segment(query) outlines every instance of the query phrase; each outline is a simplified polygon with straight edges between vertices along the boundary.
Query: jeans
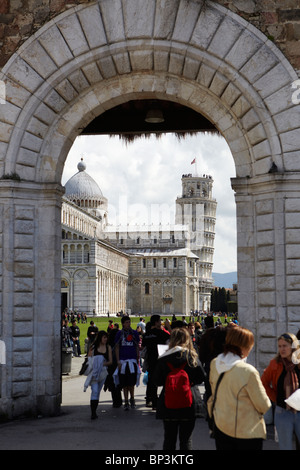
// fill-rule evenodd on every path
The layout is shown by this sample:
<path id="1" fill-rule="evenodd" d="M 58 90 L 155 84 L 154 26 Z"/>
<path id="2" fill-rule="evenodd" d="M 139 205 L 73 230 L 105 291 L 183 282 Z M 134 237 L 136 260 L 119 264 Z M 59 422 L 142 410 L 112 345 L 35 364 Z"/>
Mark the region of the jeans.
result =
<path id="1" fill-rule="evenodd" d="M 100 393 L 103 386 L 105 382 L 105 379 L 100 382 L 91 382 L 91 400 L 95 400 L 99 401 Z"/>
<path id="2" fill-rule="evenodd" d="M 279 450 L 294 450 L 294 443 L 293 438 L 295 434 L 299 442 L 300 439 L 300 412 L 295 412 L 276 406 L 275 411 L 275 418 L 274 420 L 279 442 Z"/>
<path id="3" fill-rule="evenodd" d="M 176 450 L 176 446 L 177 436 L 179 433 L 179 440 L 180 450 L 192 450 L 192 433 L 194 429 L 195 423 L 195 419 L 190 420 L 164 420 L 164 437 L 163 450 Z"/>
<path id="4" fill-rule="evenodd" d="M 73 352 L 74 356 L 79 356 L 81 355 L 81 351 L 80 342 L 79 340 L 73 340 Z"/>

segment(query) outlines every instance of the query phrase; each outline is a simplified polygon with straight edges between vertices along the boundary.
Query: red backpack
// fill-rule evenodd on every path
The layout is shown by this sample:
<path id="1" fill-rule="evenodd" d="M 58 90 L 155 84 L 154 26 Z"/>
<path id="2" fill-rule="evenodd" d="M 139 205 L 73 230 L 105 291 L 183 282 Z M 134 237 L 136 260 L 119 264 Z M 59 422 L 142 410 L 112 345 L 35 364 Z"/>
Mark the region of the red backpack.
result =
<path id="1" fill-rule="evenodd" d="M 173 367 L 170 363 L 166 363 L 171 370 L 168 374 L 166 379 L 165 388 L 165 404 L 166 408 L 174 409 L 185 408 L 191 407 L 192 403 L 192 395 L 190 383 L 188 375 L 184 369 L 186 362 L 178 368 Z"/>

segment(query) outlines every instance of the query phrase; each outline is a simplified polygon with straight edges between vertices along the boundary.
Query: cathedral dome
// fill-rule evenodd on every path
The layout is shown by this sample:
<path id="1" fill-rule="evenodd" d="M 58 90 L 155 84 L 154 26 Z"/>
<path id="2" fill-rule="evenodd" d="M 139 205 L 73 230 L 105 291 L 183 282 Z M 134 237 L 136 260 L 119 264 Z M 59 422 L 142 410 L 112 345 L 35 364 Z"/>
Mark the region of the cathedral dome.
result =
<path id="1" fill-rule="evenodd" d="M 86 165 L 81 158 L 81 160 L 77 166 L 78 172 L 67 181 L 65 185 L 65 192 L 64 197 L 78 206 L 99 217 L 107 216 L 107 199 L 104 197 L 100 188 L 96 182 L 86 171 Z"/>
<path id="2" fill-rule="evenodd" d="M 74 199 L 90 199 L 95 200 L 103 198 L 102 192 L 98 185 L 92 177 L 86 173 L 86 165 L 81 158 L 81 162 L 78 163 L 77 167 L 79 171 L 74 176 L 69 179 L 65 185 L 65 196 L 69 199 L 75 202 Z"/>

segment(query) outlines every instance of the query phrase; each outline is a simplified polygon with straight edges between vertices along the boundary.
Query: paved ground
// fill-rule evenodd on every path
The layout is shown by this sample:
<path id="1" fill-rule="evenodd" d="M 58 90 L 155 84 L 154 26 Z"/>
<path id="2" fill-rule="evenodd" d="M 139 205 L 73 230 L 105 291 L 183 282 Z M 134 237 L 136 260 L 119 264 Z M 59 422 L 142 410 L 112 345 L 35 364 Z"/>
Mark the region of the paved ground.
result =
<path id="1" fill-rule="evenodd" d="M 130 456 L 130 451 L 148 451 L 147 456 L 153 451 L 157 452 L 162 450 L 163 430 L 162 421 L 155 418 L 155 412 L 145 406 L 145 385 L 140 385 L 136 390 L 136 409 L 125 411 L 121 408 L 112 408 L 110 392 L 102 392 L 98 409 L 98 419 L 91 421 L 89 405 L 90 397 L 90 389 L 83 393 L 84 377 L 77 375 L 84 358 L 73 358 L 71 374 L 63 376 L 62 385 L 62 394 L 63 398 L 61 412 L 59 417 L 21 420 L 0 424 L 0 450 L 102 450 L 102 457 L 108 460 L 104 463 L 120 463 L 109 461 L 109 459 L 116 459 L 116 455 L 125 455 L 124 450 Z M 210 439 L 206 421 L 198 418 L 193 436 L 193 444 L 195 451 L 204 450 L 215 450 L 214 440 Z M 264 450 L 277 450 L 279 446 L 270 438 L 265 442 Z M 140 453 L 132 452 L 132 456 Z M 135 466 L 133 461 L 131 466 Z"/>

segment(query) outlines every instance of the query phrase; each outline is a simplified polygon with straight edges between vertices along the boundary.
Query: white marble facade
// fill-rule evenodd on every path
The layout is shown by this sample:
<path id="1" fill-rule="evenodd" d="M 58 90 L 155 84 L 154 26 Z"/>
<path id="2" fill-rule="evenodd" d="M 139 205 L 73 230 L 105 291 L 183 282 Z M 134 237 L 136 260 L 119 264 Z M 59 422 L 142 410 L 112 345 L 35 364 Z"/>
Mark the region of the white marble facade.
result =
<path id="1" fill-rule="evenodd" d="M 161 225 L 116 227 L 109 224 L 109 215 L 107 211 L 107 202 L 97 184 L 87 172 L 85 163 L 81 161 L 78 165 L 78 171 L 66 184 L 62 207 L 62 268 L 61 272 L 62 280 L 61 290 L 62 300 L 62 310 L 66 308 L 84 313 L 100 315 L 115 314 L 121 311 L 142 315 L 150 315 L 154 313 L 189 315 L 191 311 L 210 311 L 210 294 L 213 280 L 212 274 L 216 211 L 216 202 L 212 196 L 213 177 L 205 175 L 201 177 L 189 175 L 182 175 L 182 196 L 176 200 L 177 211 L 176 224 L 165 226 Z M 99 211 L 95 206 L 94 200 L 101 209 L 105 200 L 104 210 Z"/>
<path id="2" fill-rule="evenodd" d="M 292 99 L 298 74 L 272 41 L 240 16 L 211 1 L 193 0 L 94 0 L 71 7 L 47 22 L 24 42 L 1 69 L 0 80 L 5 86 L 6 101 L 0 107 L 0 341 L 5 342 L 6 364 L 1 366 L 0 415 L 11 417 L 26 413 L 55 415 L 60 409 L 60 319 L 61 251 L 61 177 L 65 160 L 77 134 L 95 117 L 121 103 L 134 99 L 163 99 L 180 103 L 209 118 L 227 141 L 235 163 L 236 174 L 232 181 L 237 209 L 238 304 L 240 322 L 255 333 L 255 346 L 250 360 L 261 370 L 275 352 L 277 336 L 287 330 L 294 332 L 299 329 L 300 285 L 299 227 L 300 201 L 300 107 Z"/>

